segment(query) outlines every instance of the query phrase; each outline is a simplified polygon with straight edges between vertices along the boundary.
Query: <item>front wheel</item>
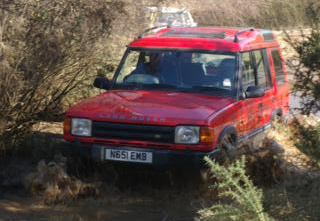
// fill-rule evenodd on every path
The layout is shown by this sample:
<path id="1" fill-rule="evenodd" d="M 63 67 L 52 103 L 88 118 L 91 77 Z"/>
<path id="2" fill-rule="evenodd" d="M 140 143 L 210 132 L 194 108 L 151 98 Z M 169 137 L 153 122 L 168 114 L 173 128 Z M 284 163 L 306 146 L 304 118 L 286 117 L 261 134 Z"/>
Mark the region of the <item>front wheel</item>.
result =
<path id="1" fill-rule="evenodd" d="M 234 161 L 236 159 L 237 155 L 237 137 L 235 134 L 231 133 L 225 133 L 220 140 L 218 148 L 220 148 L 220 152 L 218 162 L 223 165 L 228 165 Z"/>

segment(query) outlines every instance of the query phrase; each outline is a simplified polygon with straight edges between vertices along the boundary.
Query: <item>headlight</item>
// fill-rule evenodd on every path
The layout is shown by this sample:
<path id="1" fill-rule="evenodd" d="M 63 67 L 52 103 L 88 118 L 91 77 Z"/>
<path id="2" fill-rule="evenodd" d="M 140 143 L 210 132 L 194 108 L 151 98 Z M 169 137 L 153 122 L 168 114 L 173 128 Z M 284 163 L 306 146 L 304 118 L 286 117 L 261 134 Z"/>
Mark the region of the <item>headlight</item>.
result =
<path id="1" fill-rule="evenodd" d="M 193 126 L 177 126 L 175 129 L 175 143 L 190 144 L 195 144 L 199 143 L 199 127 Z"/>
<path id="2" fill-rule="evenodd" d="M 72 118 L 71 128 L 71 132 L 73 135 L 82 136 L 91 136 L 91 129 L 92 121 L 88 119 Z"/>

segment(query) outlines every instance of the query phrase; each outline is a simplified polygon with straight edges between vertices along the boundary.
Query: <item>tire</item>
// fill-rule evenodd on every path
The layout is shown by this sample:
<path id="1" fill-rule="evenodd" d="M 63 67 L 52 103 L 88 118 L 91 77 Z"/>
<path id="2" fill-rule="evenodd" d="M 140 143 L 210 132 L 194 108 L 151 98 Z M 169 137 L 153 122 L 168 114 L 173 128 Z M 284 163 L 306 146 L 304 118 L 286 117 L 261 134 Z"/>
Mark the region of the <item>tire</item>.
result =
<path id="1" fill-rule="evenodd" d="M 226 132 L 221 138 L 219 142 L 220 153 L 218 161 L 219 161 L 219 163 L 226 166 L 230 164 L 236 159 L 237 155 L 237 146 L 238 148 L 237 141 L 237 137 L 234 133 Z"/>

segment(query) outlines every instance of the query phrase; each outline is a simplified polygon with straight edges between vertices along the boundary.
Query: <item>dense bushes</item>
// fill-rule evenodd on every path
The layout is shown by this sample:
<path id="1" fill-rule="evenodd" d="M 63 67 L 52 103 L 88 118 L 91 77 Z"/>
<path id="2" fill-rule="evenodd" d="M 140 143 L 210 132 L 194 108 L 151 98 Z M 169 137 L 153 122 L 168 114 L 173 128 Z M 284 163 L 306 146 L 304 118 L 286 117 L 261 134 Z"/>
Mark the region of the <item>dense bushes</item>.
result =
<path id="1" fill-rule="evenodd" d="M 61 102 L 71 91 L 85 83 L 94 74 L 97 67 L 104 63 L 103 50 L 98 50 L 99 43 L 108 40 L 112 26 L 112 22 L 118 14 L 123 13 L 123 2 L 98 0 L 92 1 L 74 0 L 52 1 L 34 1 L 30 0 L 20 1 L 4 1 L 0 6 L 0 85 L 0 150 L 4 150 L 19 141 L 29 130 L 31 125 L 40 120 L 56 118 L 62 114 Z"/>

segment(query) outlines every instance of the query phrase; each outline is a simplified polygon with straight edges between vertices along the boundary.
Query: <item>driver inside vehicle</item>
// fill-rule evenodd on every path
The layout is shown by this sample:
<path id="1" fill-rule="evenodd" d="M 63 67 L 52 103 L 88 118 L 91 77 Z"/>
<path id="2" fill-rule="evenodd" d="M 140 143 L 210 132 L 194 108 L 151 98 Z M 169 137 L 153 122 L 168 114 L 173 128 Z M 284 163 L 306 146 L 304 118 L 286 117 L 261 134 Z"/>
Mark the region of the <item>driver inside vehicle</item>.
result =
<path id="1" fill-rule="evenodd" d="M 146 73 L 149 74 L 155 75 L 159 73 L 160 71 L 160 67 L 161 57 L 159 53 L 150 53 L 149 58 L 149 62 L 145 63 L 145 64 L 144 68 Z"/>
<path id="2" fill-rule="evenodd" d="M 161 67 L 161 54 L 159 53 L 154 53 L 150 53 L 145 55 L 143 61 L 145 61 L 140 63 L 142 64 L 138 64 L 137 68 L 124 78 L 124 82 L 147 83 L 154 83 L 158 84 L 160 83 Z"/>

